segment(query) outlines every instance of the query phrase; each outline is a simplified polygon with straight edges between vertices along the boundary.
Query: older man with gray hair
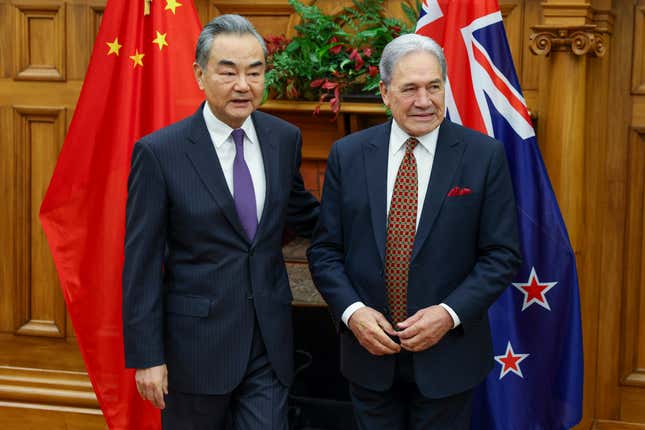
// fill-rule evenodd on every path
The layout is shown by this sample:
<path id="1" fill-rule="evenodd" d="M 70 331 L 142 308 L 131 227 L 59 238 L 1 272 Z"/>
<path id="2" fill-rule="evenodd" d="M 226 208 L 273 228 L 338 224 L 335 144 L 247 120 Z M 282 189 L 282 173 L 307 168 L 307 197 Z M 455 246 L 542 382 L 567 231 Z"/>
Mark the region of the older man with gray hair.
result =
<path id="1" fill-rule="evenodd" d="M 283 231 L 287 224 L 304 236 L 310 236 L 318 216 L 318 201 L 304 189 L 300 172 L 301 133 L 296 127 L 273 116 L 256 111 L 263 96 L 267 52 L 262 38 L 247 20 L 237 15 L 223 15 L 208 23 L 199 36 L 194 67 L 195 77 L 206 99 L 194 115 L 142 138 L 134 147 L 128 191 L 123 289 L 123 318 L 126 366 L 136 369 L 136 382 L 140 395 L 162 410 L 163 429 L 194 430 L 231 428 L 242 430 L 287 430 L 287 388 L 293 377 L 291 294 L 281 249 Z"/>
<path id="2" fill-rule="evenodd" d="M 350 392 L 360 430 L 425 430 L 468 429 L 470 425 L 472 388 L 483 380 L 493 365 L 492 349 L 487 310 L 507 286 L 520 263 L 515 201 L 502 143 L 445 119 L 446 64 L 442 49 L 428 37 L 411 34 L 398 37 L 385 47 L 380 64 L 382 98 L 394 117 L 386 123 L 350 135 L 335 143 L 328 158 L 319 223 L 307 255 L 314 282 L 327 302 L 341 335 L 341 370 L 350 383 Z"/>

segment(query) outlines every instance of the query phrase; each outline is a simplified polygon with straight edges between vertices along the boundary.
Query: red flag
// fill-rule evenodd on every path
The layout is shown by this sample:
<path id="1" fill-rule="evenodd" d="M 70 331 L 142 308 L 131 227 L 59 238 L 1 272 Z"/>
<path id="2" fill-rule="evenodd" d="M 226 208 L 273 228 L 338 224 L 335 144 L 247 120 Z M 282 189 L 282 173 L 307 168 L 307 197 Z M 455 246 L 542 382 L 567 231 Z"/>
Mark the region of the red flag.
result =
<path id="1" fill-rule="evenodd" d="M 52 252 L 67 305 L 90 379 L 109 427 L 113 429 L 158 429 L 160 425 L 159 411 L 141 399 L 136 390 L 133 371 L 125 369 L 122 332 L 121 294 L 127 186 L 132 147 L 138 138 L 193 113 L 204 96 L 196 85 L 192 68 L 196 42 L 201 26 L 192 0 L 145 1 L 108 0 L 78 104 L 54 173 L 40 210 L 40 218 Z M 147 2 L 150 14 L 143 11 Z"/>

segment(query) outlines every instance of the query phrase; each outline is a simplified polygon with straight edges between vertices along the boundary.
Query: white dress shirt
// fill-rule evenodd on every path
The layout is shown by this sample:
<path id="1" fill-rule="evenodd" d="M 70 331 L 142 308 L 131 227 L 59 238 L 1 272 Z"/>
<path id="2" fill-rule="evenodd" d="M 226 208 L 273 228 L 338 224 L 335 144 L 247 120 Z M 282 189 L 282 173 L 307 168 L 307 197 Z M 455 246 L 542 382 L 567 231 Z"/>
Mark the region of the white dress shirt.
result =
<path id="1" fill-rule="evenodd" d="M 431 172 L 435 155 L 439 131 L 439 126 L 432 131 L 425 135 L 417 137 L 419 142 L 413 151 L 416 161 L 417 166 L 418 188 L 418 205 L 416 227 L 418 228 L 427 191 Z M 387 211 L 389 212 L 395 182 L 399 167 L 405 154 L 405 143 L 410 136 L 404 131 L 400 127 L 393 118 L 389 142 L 387 180 Z M 344 323 L 347 325 L 350 317 L 357 310 L 365 306 L 361 301 L 352 304 L 344 311 L 341 317 Z M 457 314 L 448 305 L 441 303 L 440 305 L 449 313 L 453 321 L 453 328 L 460 324 L 460 320 Z"/>
<path id="2" fill-rule="evenodd" d="M 233 164 L 236 153 L 235 144 L 231 135 L 233 128 L 218 119 L 212 112 L 208 104 L 205 102 L 203 110 L 204 119 L 212 142 L 214 146 L 228 187 L 231 194 L 234 198 L 233 168 Z M 240 128 L 244 130 L 245 135 L 244 140 L 244 158 L 250 172 L 255 194 L 258 224 L 261 218 L 265 201 L 266 187 L 266 179 L 261 150 L 256 132 L 251 117 L 248 117 Z"/>

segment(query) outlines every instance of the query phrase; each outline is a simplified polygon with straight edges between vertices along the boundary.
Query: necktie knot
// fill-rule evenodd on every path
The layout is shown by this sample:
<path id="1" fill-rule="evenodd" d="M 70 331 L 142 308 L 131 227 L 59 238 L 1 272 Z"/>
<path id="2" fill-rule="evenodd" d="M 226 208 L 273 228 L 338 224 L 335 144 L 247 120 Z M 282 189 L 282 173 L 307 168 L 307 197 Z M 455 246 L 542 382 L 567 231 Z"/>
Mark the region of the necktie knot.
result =
<path id="1" fill-rule="evenodd" d="M 244 140 L 244 136 L 245 134 L 243 129 L 239 128 L 238 129 L 234 129 L 231 134 L 235 143 L 236 147 L 243 145 Z"/>
<path id="2" fill-rule="evenodd" d="M 409 153 L 413 152 L 415 148 L 419 142 L 417 138 L 413 137 L 411 137 L 407 139 L 405 143 L 406 148 L 406 152 L 410 152 Z"/>

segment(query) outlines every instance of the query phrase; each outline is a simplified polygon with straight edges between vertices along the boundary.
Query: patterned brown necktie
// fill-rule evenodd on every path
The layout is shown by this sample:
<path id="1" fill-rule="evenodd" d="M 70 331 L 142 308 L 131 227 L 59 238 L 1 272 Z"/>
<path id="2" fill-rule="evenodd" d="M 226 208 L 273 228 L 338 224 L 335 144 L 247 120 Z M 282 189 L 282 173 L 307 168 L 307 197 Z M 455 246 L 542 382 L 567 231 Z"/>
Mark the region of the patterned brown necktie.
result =
<path id="1" fill-rule="evenodd" d="M 390 209 L 388 217 L 387 233 L 385 255 L 385 277 L 392 322 L 395 325 L 407 318 L 407 290 L 409 266 L 415 238 L 418 200 L 418 180 L 416 160 L 413 151 L 418 143 L 418 139 L 410 137 L 405 143 L 405 154 L 398 171 L 392 195 Z"/>

